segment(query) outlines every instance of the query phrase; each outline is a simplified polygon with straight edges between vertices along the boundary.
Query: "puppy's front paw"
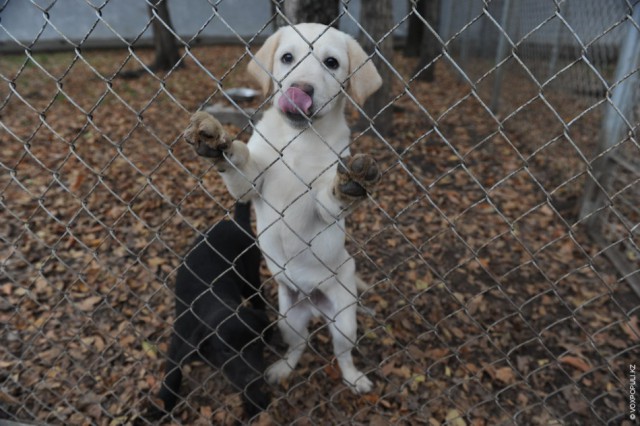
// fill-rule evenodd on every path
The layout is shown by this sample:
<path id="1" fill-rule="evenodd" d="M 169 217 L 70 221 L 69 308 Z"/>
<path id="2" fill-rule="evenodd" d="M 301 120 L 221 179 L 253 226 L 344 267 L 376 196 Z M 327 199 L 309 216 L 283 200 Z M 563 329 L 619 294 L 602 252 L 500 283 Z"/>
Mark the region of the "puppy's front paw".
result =
<path id="1" fill-rule="evenodd" d="M 231 148 L 231 142 L 229 137 L 219 121 L 210 114 L 203 111 L 199 111 L 192 115 L 190 122 L 184 133 L 185 140 L 194 147 L 197 153 L 201 156 L 213 159 L 213 161 L 223 159 L 223 153 Z"/>
<path id="2" fill-rule="evenodd" d="M 266 381 L 270 384 L 276 384 L 285 379 L 290 375 L 293 370 L 284 358 L 283 359 L 276 362 L 266 369 L 266 373 L 265 371 Z"/>
<path id="3" fill-rule="evenodd" d="M 372 381 L 367 378 L 362 372 L 356 371 L 355 374 L 350 377 L 343 377 L 344 382 L 348 385 L 353 392 L 357 394 L 365 394 L 370 392 L 373 386 Z"/>
<path id="4" fill-rule="evenodd" d="M 336 180 L 334 186 L 334 195 L 341 201 L 346 204 L 363 198 L 371 192 L 380 179 L 380 172 L 377 163 L 370 155 L 362 154 L 358 154 L 354 156 L 345 158 L 338 164 Z"/>

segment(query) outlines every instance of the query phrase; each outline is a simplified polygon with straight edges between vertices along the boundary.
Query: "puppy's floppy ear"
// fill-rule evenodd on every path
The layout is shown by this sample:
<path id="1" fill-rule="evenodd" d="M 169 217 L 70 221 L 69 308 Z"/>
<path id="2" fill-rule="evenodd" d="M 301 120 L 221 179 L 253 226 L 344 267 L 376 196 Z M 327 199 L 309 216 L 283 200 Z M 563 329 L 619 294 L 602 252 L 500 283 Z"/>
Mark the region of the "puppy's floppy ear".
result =
<path id="1" fill-rule="evenodd" d="M 367 98 L 380 88 L 382 84 L 382 80 L 375 66 L 358 42 L 350 36 L 347 36 L 347 43 L 349 62 L 349 71 L 350 75 L 347 93 L 360 105 L 363 105 Z"/>
<path id="2" fill-rule="evenodd" d="M 264 96 L 268 95 L 270 91 L 272 80 L 271 74 L 273 70 L 274 54 L 280 40 L 281 34 L 281 30 L 279 30 L 266 39 L 266 40 L 262 46 L 254 55 L 247 68 L 248 72 L 253 76 L 260 85 L 263 92 Z"/>

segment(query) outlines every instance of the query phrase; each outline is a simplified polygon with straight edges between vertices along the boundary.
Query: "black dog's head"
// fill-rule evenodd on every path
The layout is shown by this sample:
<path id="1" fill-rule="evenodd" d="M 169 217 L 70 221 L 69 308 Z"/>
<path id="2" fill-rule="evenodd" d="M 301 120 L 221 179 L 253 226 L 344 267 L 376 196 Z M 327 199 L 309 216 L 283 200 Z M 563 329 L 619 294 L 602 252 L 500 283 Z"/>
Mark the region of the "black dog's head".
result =
<path id="1" fill-rule="evenodd" d="M 270 401 L 270 397 L 264 377 L 266 366 L 264 356 L 265 344 L 269 339 L 271 331 L 270 323 L 264 311 L 242 306 L 235 311 L 217 312 L 213 314 L 216 318 L 208 318 L 206 322 L 209 326 L 202 325 L 206 330 L 199 346 L 199 352 L 206 361 L 221 369 L 224 375 L 237 390 L 242 392 L 246 412 L 251 418 L 267 407 Z"/>

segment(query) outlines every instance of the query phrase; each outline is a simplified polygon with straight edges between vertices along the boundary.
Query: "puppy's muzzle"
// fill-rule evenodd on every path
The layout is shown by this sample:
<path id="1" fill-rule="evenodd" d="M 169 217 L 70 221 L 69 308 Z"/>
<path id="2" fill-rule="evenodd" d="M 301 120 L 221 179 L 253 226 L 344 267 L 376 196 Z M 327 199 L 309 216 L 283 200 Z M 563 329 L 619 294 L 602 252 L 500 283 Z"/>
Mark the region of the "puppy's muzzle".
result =
<path id="1" fill-rule="evenodd" d="M 294 82 L 282 94 L 278 102 L 279 109 L 290 119 L 294 121 L 304 121 L 312 115 L 314 103 L 313 101 L 314 89 L 313 85 L 305 82 Z"/>
<path id="2" fill-rule="evenodd" d="M 313 100 L 314 88 L 311 84 L 302 82 L 293 82 L 290 87 L 298 88 L 308 95 Z"/>

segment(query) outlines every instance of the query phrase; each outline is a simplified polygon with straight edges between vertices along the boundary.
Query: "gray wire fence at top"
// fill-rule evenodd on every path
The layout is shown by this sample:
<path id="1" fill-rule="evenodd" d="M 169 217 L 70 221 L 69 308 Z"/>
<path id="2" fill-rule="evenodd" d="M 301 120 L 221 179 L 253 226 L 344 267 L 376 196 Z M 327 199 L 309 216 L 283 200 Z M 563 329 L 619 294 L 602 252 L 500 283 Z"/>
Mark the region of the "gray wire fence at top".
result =
<path id="1" fill-rule="evenodd" d="M 634 419 L 632 370 L 640 345 L 638 298 L 640 291 L 639 211 L 640 187 L 639 102 L 640 2 L 628 0 L 482 0 L 439 1 L 438 23 L 420 18 L 427 32 L 436 31 L 441 50 L 426 66 L 436 68 L 436 82 L 424 84 L 416 75 L 415 60 L 372 52 L 392 74 L 389 102 L 396 123 L 394 135 L 381 135 L 369 119 L 370 134 L 353 133 L 354 147 L 379 158 L 383 170 L 382 189 L 348 223 L 348 245 L 371 288 L 361 295 L 360 331 L 356 361 L 377 382 L 371 396 L 354 396 L 340 383 L 322 326 L 309 335 L 310 352 L 287 385 L 273 387 L 273 401 L 261 421 L 267 424 L 586 424 L 615 424 Z M 245 82 L 240 72 L 276 18 L 267 12 L 249 38 L 234 28 L 231 2 L 201 2 L 207 16 L 191 16 L 197 31 L 171 30 L 182 51 L 180 62 L 163 76 L 148 68 L 149 53 L 137 46 L 159 15 L 152 12 L 133 37 L 120 35 L 109 11 L 130 7 L 116 0 L 80 3 L 94 13 L 83 36 L 74 40 L 54 17 L 70 5 L 62 1 L 0 3 L 0 32 L 24 52 L 0 56 L 0 266 L 0 317 L 3 323 L 0 350 L 0 419 L 57 424 L 120 424 L 136 422 L 160 386 L 173 314 L 175 274 L 193 238 L 227 215 L 234 205 L 218 177 L 181 139 L 189 114 L 215 100 L 241 116 L 236 132 L 251 131 L 253 112 L 266 110 L 268 101 L 247 106 L 227 95 L 226 88 Z M 181 401 L 170 421 L 185 424 L 230 424 L 243 419 L 237 396 L 216 369 L 198 366 L 188 372 Z M 411 16 L 419 13 L 420 2 L 409 2 L 375 45 L 389 37 L 402 39 Z M 107 27 L 120 49 L 101 54 L 84 49 L 95 29 Z M 360 2 L 340 1 L 340 25 L 368 35 L 359 18 Z M 31 39 L 21 39 L 6 18 L 17 11 L 38 16 Z M 198 41 L 214 25 L 224 28 L 236 45 L 199 46 Z M 36 52 L 41 35 L 53 31 L 70 53 Z M 124 82 L 117 74 L 133 64 L 144 68 L 142 84 Z M 276 276 L 264 275 L 271 318 L 276 318 Z M 276 16 L 286 21 L 277 1 Z"/>

